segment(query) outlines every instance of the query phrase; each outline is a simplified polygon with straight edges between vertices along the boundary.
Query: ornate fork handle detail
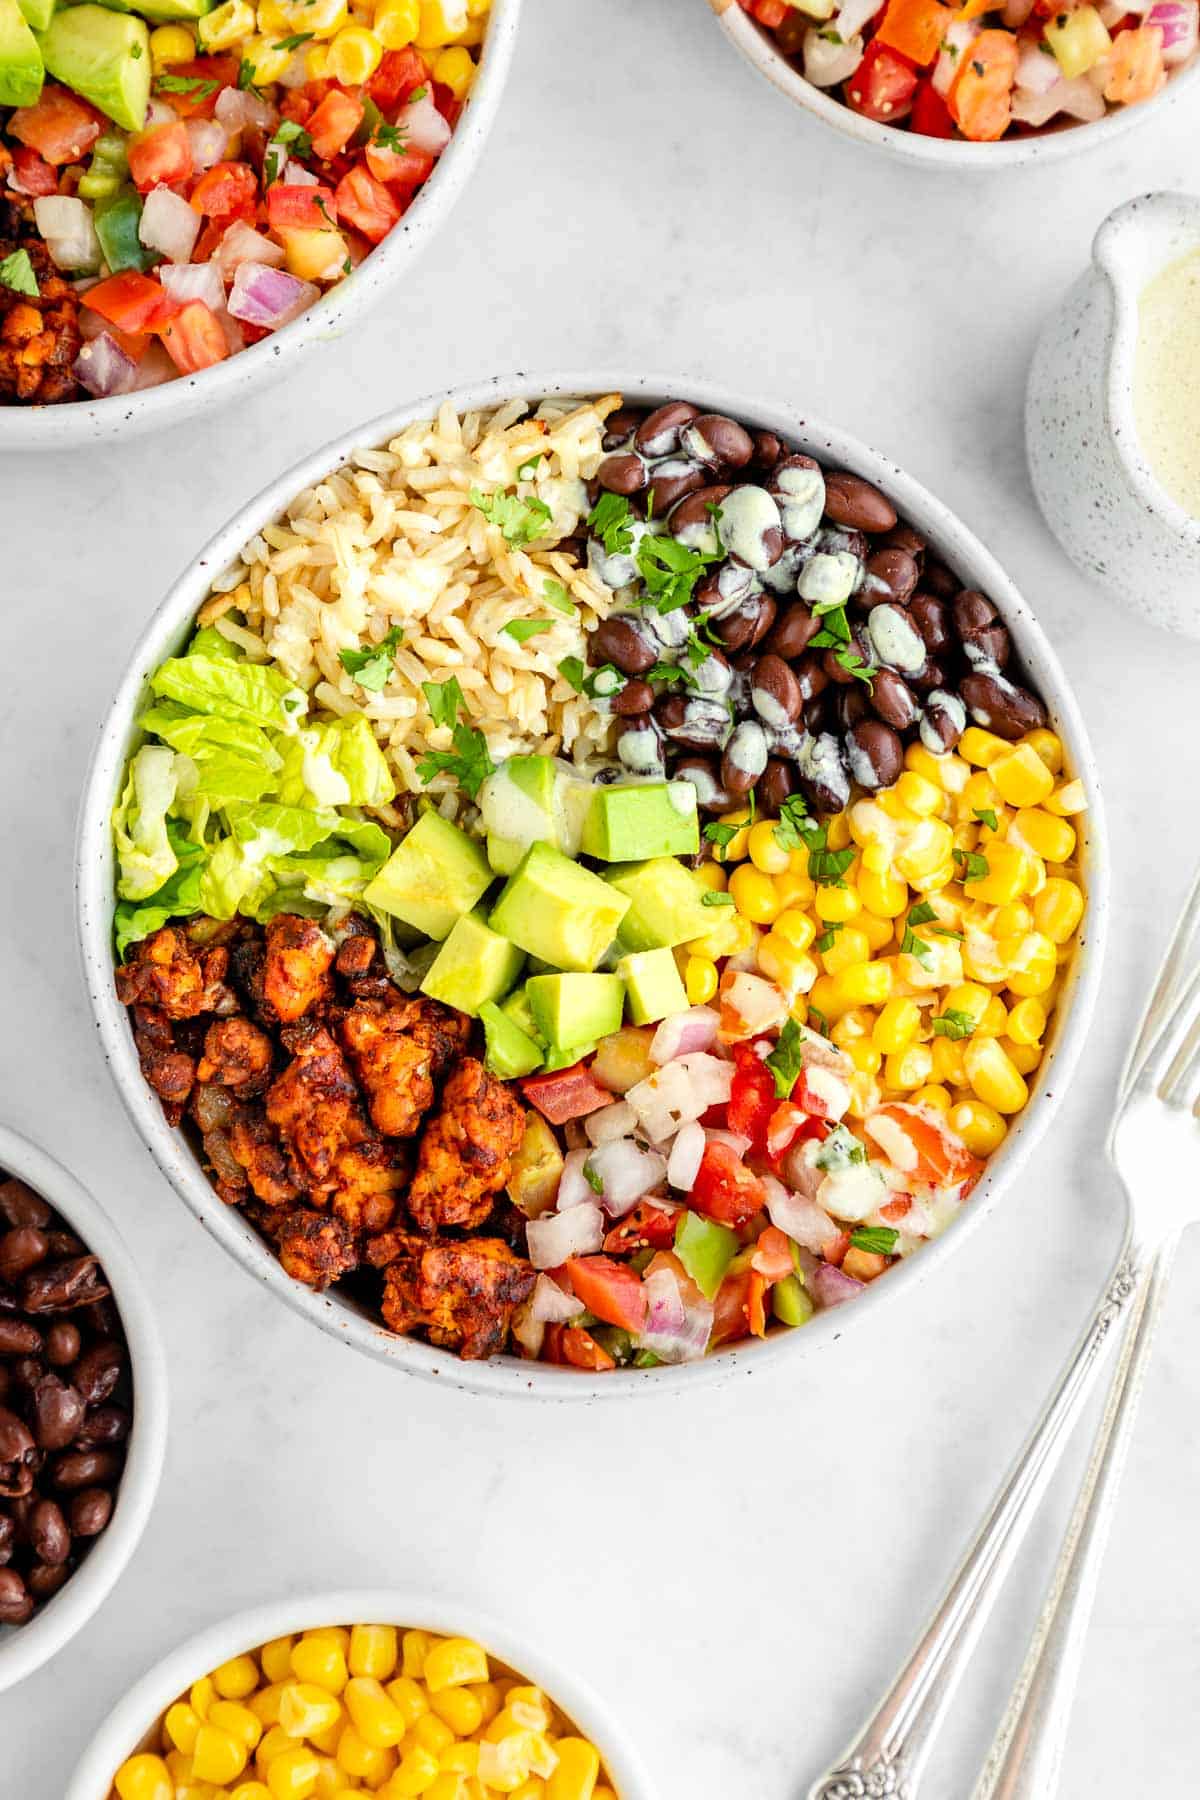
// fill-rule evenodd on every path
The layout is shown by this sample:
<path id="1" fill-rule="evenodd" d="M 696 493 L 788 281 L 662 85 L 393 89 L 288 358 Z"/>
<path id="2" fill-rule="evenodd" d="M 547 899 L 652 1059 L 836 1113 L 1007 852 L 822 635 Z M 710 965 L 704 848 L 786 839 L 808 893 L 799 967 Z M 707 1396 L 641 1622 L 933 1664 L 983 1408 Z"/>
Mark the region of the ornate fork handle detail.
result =
<path id="1" fill-rule="evenodd" d="M 1138 1287 L 1150 1247 L 1130 1233 L 1062 1375 L 925 1632 L 870 1720 L 836 1765 L 819 1777 L 809 1790 L 809 1800 L 917 1800 L 918 1784 L 945 1708 L 970 1656 L 1113 1339 L 1113 1328 Z"/>

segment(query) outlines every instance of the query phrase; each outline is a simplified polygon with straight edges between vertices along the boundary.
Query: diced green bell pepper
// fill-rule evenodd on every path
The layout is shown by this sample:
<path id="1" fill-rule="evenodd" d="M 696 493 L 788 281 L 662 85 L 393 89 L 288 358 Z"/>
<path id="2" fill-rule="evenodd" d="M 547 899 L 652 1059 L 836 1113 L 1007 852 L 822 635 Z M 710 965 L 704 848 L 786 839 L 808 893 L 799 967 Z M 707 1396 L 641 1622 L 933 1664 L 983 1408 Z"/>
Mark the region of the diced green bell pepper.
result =
<path id="1" fill-rule="evenodd" d="M 122 192 L 109 199 L 98 201 L 94 211 L 94 224 L 105 260 L 112 274 L 133 270 L 143 273 L 151 260 L 138 235 L 142 206 L 140 198 L 134 193 Z"/>
<path id="2" fill-rule="evenodd" d="M 628 1331 L 612 1325 L 597 1325 L 592 1328 L 590 1335 L 610 1355 L 619 1366 L 625 1366 L 631 1361 L 634 1353 L 634 1342 Z"/>
<path id="3" fill-rule="evenodd" d="M 89 168 L 79 180 L 78 196 L 86 200 L 98 200 L 113 197 L 129 175 L 125 134 L 117 131 L 103 132 L 94 144 Z"/>
<path id="4" fill-rule="evenodd" d="M 713 1299 L 739 1248 L 739 1239 L 733 1230 L 685 1210 L 679 1218 L 675 1235 L 675 1251 L 687 1273 L 709 1300 Z"/>
<path id="5" fill-rule="evenodd" d="M 798 1277 L 792 1274 L 777 1282 L 772 1289 L 772 1308 L 776 1318 L 785 1326 L 794 1327 L 806 1324 L 812 1317 L 815 1309 L 813 1302 Z"/>

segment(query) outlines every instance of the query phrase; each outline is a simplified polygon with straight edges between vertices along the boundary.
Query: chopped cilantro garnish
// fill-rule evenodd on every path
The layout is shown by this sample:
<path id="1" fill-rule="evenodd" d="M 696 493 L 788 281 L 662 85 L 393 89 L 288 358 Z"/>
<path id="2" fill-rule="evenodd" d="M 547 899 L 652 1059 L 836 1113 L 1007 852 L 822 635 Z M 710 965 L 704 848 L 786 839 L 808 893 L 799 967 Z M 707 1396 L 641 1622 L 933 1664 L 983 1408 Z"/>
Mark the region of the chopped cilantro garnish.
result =
<path id="1" fill-rule="evenodd" d="M 836 46 L 842 46 L 845 41 L 837 30 L 832 28 L 828 28 L 817 33 L 820 39 L 828 42 Z"/>
<path id="2" fill-rule="evenodd" d="M 444 683 L 427 682 L 422 685 L 434 725 L 450 728 L 455 725 L 464 697 L 456 678 L 452 677 Z"/>
<path id="3" fill-rule="evenodd" d="M 974 809 L 973 817 L 994 832 L 998 831 L 998 821 L 996 812 L 988 807 L 983 809 Z"/>
<path id="4" fill-rule="evenodd" d="M 297 121 L 285 119 L 280 121 L 273 135 L 273 141 L 289 146 L 290 154 L 298 158 L 308 157 L 312 149 L 312 141 L 308 132 Z"/>
<path id="5" fill-rule="evenodd" d="M 727 848 L 741 827 L 729 823 L 713 821 L 704 826 L 703 833 L 705 840 L 713 844 L 717 849 L 722 850 Z"/>
<path id="6" fill-rule="evenodd" d="M 439 772 L 450 773 L 470 798 L 474 798 L 483 782 L 494 770 L 483 732 L 460 723 L 453 726 L 453 752 L 427 752 L 419 762 L 416 769 L 422 782 L 428 784 Z"/>
<path id="7" fill-rule="evenodd" d="M 686 605 L 691 601 L 697 580 L 716 558 L 690 549 L 673 537 L 647 535 L 639 542 L 636 559 L 638 570 L 645 585 L 648 602 L 661 613 L 668 613 Z"/>
<path id="8" fill-rule="evenodd" d="M 802 1067 L 803 1034 L 799 1025 L 794 1019 L 789 1018 L 784 1024 L 774 1050 L 765 1058 L 765 1066 L 770 1069 L 774 1080 L 777 1099 L 786 1099 L 790 1096 Z"/>
<path id="9" fill-rule="evenodd" d="M 810 1003 L 807 1009 L 806 1021 L 810 1029 L 815 1030 L 820 1036 L 829 1037 L 829 1023 L 827 1017 L 818 1009 Z"/>
<path id="10" fill-rule="evenodd" d="M 701 904 L 706 907 L 727 906 L 734 906 L 733 897 L 726 891 L 707 888 L 701 897 Z"/>
<path id="11" fill-rule="evenodd" d="M 378 146 L 399 154 L 404 150 L 406 142 L 405 134 L 398 126 L 382 121 L 377 124 L 371 141 Z"/>
<path id="12" fill-rule="evenodd" d="M 40 289 L 28 251 L 22 248 L 14 251 L 0 261 L 0 284 L 17 293 L 32 297 L 39 297 Z"/>
<path id="13" fill-rule="evenodd" d="M 853 1247 L 863 1251 L 884 1255 L 889 1255 L 893 1253 L 899 1234 L 894 1227 L 860 1227 L 851 1234 L 850 1242 Z"/>
<path id="14" fill-rule="evenodd" d="M 538 452 L 530 456 L 517 467 L 516 474 L 518 480 L 528 480 L 532 479 L 537 468 L 538 463 L 544 459 L 545 452 Z"/>
<path id="15" fill-rule="evenodd" d="M 590 1188 L 597 1194 L 602 1194 L 604 1190 L 604 1183 L 602 1177 L 593 1169 L 590 1158 L 584 1163 L 582 1172 Z"/>
<path id="16" fill-rule="evenodd" d="M 835 652 L 835 659 L 840 666 L 849 673 L 866 684 L 869 690 L 873 690 L 873 679 L 877 671 L 874 665 L 866 663 L 855 649 L 849 647 Z"/>
<path id="17" fill-rule="evenodd" d="M 353 266 L 351 259 L 347 256 L 341 267 L 343 275 L 348 275 L 352 272 Z"/>
<path id="18" fill-rule="evenodd" d="M 652 519 L 654 515 L 655 490 L 652 484 L 647 492 L 645 516 L 648 521 Z"/>
<path id="19" fill-rule="evenodd" d="M 257 68 L 243 57 L 240 62 L 237 77 L 237 86 L 239 90 L 260 93 L 256 85 Z"/>
<path id="20" fill-rule="evenodd" d="M 843 875 L 853 861 L 856 853 L 852 845 L 840 850 L 828 850 L 826 843 L 826 834 L 824 828 L 810 826 L 807 831 L 802 831 L 801 835 L 808 849 L 808 875 L 818 885 L 844 887 Z"/>
<path id="21" fill-rule="evenodd" d="M 815 943 L 813 948 L 819 953 L 824 953 L 833 947 L 837 935 L 843 928 L 843 924 L 839 922 L 826 922 L 825 930 Z"/>
<path id="22" fill-rule="evenodd" d="M 646 673 L 644 677 L 655 688 L 669 688 L 678 686 L 689 687 L 693 685 L 689 671 L 679 664 L 660 661 L 654 664 Z"/>
<path id="23" fill-rule="evenodd" d="M 780 818 L 774 829 L 774 839 L 780 847 L 789 851 L 800 847 L 803 840 L 802 830 L 807 818 L 807 806 L 801 795 L 794 795 L 786 798 L 780 809 Z"/>
<path id="24" fill-rule="evenodd" d="M 908 919 L 910 925 L 919 925 L 932 922 L 938 917 L 931 903 L 923 901 L 914 906 L 910 911 Z"/>
<path id="25" fill-rule="evenodd" d="M 543 585 L 542 594 L 545 601 L 561 613 L 573 617 L 578 616 L 578 609 L 569 597 L 566 587 L 559 580 L 547 579 Z"/>
<path id="26" fill-rule="evenodd" d="M 934 1016 L 931 1022 L 934 1035 L 958 1040 L 970 1037 L 976 1029 L 976 1021 L 972 1014 L 956 1009 L 949 1009 L 943 1014 Z"/>
<path id="27" fill-rule="evenodd" d="M 631 526 L 632 510 L 626 497 L 606 492 L 600 496 L 586 521 L 588 530 L 602 541 L 605 552 L 610 556 L 630 551 L 633 540 Z"/>
<path id="28" fill-rule="evenodd" d="M 521 619 L 511 621 L 502 628 L 503 634 L 508 635 L 519 645 L 539 634 L 552 629 L 553 621 L 546 619 Z"/>
<path id="29" fill-rule="evenodd" d="M 990 873 L 988 860 L 984 855 L 955 848 L 953 852 L 953 858 L 960 868 L 962 881 L 978 881 L 983 879 Z"/>
<path id="30" fill-rule="evenodd" d="M 810 648 L 834 648 L 845 647 L 851 643 L 851 633 L 844 602 L 815 602 L 811 608 L 813 615 L 823 620 L 822 627 L 810 641 Z"/>
<path id="31" fill-rule="evenodd" d="M 297 49 L 314 38 L 315 32 L 306 32 L 291 35 L 275 42 L 275 48 L 291 52 Z"/>
<path id="32" fill-rule="evenodd" d="M 429 93 L 428 85 L 422 84 L 410 93 L 406 103 L 411 104 L 419 101 L 427 97 Z"/>
<path id="33" fill-rule="evenodd" d="M 927 902 L 920 902 L 910 910 L 906 922 L 901 944 L 901 953 L 915 956 L 927 968 L 933 950 L 926 940 L 916 935 L 915 927 L 934 921 L 937 916 L 932 906 Z"/>
<path id="34" fill-rule="evenodd" d="M 470 502 L 492 524 L 498 528 L 510 547 L 518 548 L 526 546 L 543 535 L 545 523 L 552 518 L 551 507 L 535 496 L 521 498 L 513 493 L 498 491 L 486 496 L 480 489 L 472 488 L 469 494 Z"/>
<path id="35" fill-rule="evenodd" d="M 360 686 L 370 691 L 380 692 L 386 685 L 392 671 L 395 651 L 404 638 L 403 628 L 395 625 L 378 644 L 356 650 L 346 649 L 339 651 L 339 659 L 344 669 L 355 678 Z"/>
<path id="36" fill-rule="evenodd" d="M 220 85 L 219 81 L 200 77 L 187 77 L 166 73 L 155 78 L 155 91 L 159 93 L 193 97 L 199 99 L 207 98 L 217 91 Z"/>
<path id="37" fill-rule="evenodd" d="M 592 698 L 616 693 L 624 684 L 626 678 L 614 664 L 607 663 L 589 673 L 580 659 L 576 657 L 567 657 L 558 662 L 557 669 L 576 691 Z"/>

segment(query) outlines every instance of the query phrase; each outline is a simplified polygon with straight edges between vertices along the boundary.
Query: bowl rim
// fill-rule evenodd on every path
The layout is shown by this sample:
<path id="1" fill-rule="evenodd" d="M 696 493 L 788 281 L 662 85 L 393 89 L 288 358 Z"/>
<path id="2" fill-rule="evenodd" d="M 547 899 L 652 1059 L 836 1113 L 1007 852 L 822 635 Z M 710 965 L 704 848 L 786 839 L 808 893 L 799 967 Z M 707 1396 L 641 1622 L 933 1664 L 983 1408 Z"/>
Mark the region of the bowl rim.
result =
<path id="1" fill-rule="evenodd" d="M 110 1592 L 134 1554 L 156 1498 L 166 1448 L 168 1404 L 166 1366 L 154 1310 L 135 1263 L 119 1231 L 106 1212 L 67 1168 L 22 1134 L 0 1122 L 0 1169 L 26 1182 L 68 1219 L 103 1265 L 124 1328 L 129 1350 L 134 1393 L 134 1412 L 128 1452 L 111 1521 L 68 1582 L 27 1624 L 0 1634 L 0 1693 L 16 1685 L 55 1655 L 86 1624 Z"/>
<path id="2" fill-rule="evenodd" d="M 642 1759 L 607 1704 L 587 1681 L 554 1665 L 549 1652 L 531 1647 L 523 1636 L 473 1604 L 454 1596 L 435 1598 L 422 1590 L 389 1587 L 332 1590 L 268 1601 L 226 1617 L 186 1639 L 153 1665 L 110 1710 L 74 1768 L 63 1800 L 108 1800 L 115 1770 L 164 1711 L 192 1682 L 235 1655 L 256 1649 L 275 1638 L 318 1626 L 384 1623 L 446 1635 L 470 1636 L 498 1659 L 536 1684 L 597 1748 L 622 1800 L 655 1800 L 656 1792 Z"/>
<path id="3" fill-rule="evenodd" d="M 1089 898 L 1080 945 L 1034 1092 L 954 1226 L 855 1298 L 856 1308 L 879 1308 L 881 1292 L 898 1295 L 926 1277 L 985 1215 L 1028 1157 L 1078 1059 L 1098 991 L 1108 911 L 1109 858 L 1098 769 L 1075 697 L 1053 649 L 1015 584 L 982 542 L 935 496 L 876 449 L 785 402 L 762 400 L 704 379 L 605 369 L 497 377 L 405 403 L 349 431 L 280 475 L 233 516 L 176 580 L 140 634 L 99 731 L 81 798 L 76 847 L 77 926 L 84 976 L 104 1055 L 124 1106 L 156 1162 L 191 1211 L 249 1273 L 329 1335 L 385 1362 L 468 1391 L 567 1400 L 613 1399 L 648 1383 L 654 1393 L 690 1392 L 780 1360 L 786 1344 L 792 1355 L 834 1342 L 845 1329 L 833 1312 L 819 1313 L 806 1327 L 730 1346 L 701 1361 L 605 1376 L 508 1357 L 469 1363 L 369 1320 L 345 1304 L 291 1281 L 249 1223 L 216 1196 L 183 1134 L 168 1127 L 156 1098 L 141 1076 L 128 1024 L 113 983 L 110 812 L 125 764 L 144 677 L 179 646 L 215 575 L 227 567 L 239 548 L 298 492 L 340 464 L 353 450 L 375 445 L 448 402 L 459 412 L 501 405 L 515 397 L 536 400 L 617 393 L 645 405 L 685 393 L 707 410 L 726 412 L 802 445 L 826 464 L 851 470 L 884 488 L 902 516 L 930 535 L 944 559 L 992 597 L 1046 700 L 1089 798 L 1084 837 Z"/>
<path id="4" fill-rule="evenodd" d="M 708 0 L 721 29 L 748 62 L 791 101 L 858 143 L 912 162 L 971 172 L 1058 161 L 1108 144 L 1176 102 L 1200 83 L 1200 57 L 1179 70 L 1150 102 L 1126 107 L 1099 120 L 1077 123 L 1057 131 L 991 144 L 939 139 L 896 129 L 862 116 L 807 80 L 736 0 Z"/>
<path id="5" fill-rule="evenodd" d="M 428 182 L 422 187 L 402 220 L 353 272 L 282 329 L 197 375 L 176 377 L 144 392 L 37 407 L 0 409 L 0 451 L 61 450 L 170 425 L 225 403 L 240 389 L 255 389 L 283 377 L 298 355 L 343 334 L 410 268 L 440 229 L 474 171 L 498 111 L 509 76 L 523 0 L 492 0 L 478 73 L 458 123 Z"/>

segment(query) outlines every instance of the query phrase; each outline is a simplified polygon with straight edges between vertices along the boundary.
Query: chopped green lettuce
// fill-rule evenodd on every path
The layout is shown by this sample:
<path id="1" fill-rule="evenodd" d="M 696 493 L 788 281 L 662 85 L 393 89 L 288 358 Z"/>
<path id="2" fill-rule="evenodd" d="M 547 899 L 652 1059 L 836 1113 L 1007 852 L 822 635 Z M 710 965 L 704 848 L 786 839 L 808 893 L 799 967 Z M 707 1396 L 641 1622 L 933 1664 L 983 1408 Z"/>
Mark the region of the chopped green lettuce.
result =
<path id="1" fill-rule="evenodd" d="M 156 892 L 176 871 L 177 859 L 168 836 L 166 817 L 175 799 L 177 787 L 176 754 L 166 746 L 144 745 L 132 759 L 125 788 L 112 820 L 119 864 L 118 893 L 122 899 L 143 900 Z"/>
<path id="2" fill-rule="evenodd" d="M 237 647 L 214 626 L 207 626 L 199 629 L 192 638 L 185 653 L 190 656 L 201 655 L 236 661 L 240 659 L 240 653 Z"/>
<path id="3" fill-rule="evenodd" d="M 384 805 L 395 797 L 396 788 L 369 721 L 361 714 L 327 723 L 302 727 L 288 748 L 278 789 L 280 799 L 286 804 L 302 806 Z"/>
<path id="4" fill-rule="evenodd" d="M 203 846 L 192 842 L 172 824 L 168 824 L 167 831 L 178 865 L 173 875 L 146 901 L 139 903 L 121 899 L 116 909 L 115 922 L 116 947 L 119 956 L 123 961 L 130 946 L 158 930 L 172 918 L 190 916 L 200 911 L 200 883 L 207 852 Z"/>
<path id="5" fill-rule="evenodd" d="M 266 768 L 276 771 L 282 768 L 284 759 L 260 726 L 197 712 L 171 701 L 163 701 L 147 711 L 140 720 L 143 730 L 162 739 L 177 751 L 195 758 L 202 750 L 216 748 L 227 750 L 252 762 L 261 762 Z"/>
<path id="6" fill-rule="evenodd" d="M 151 689 L 159 698 L 168 698 L 207 714 L 266 727 L 291 734 L 307 710 L 307 695 L 272 667 L 233 661 L 225 657 L 193 653 L 164 662 L 150 678 Z"/>

